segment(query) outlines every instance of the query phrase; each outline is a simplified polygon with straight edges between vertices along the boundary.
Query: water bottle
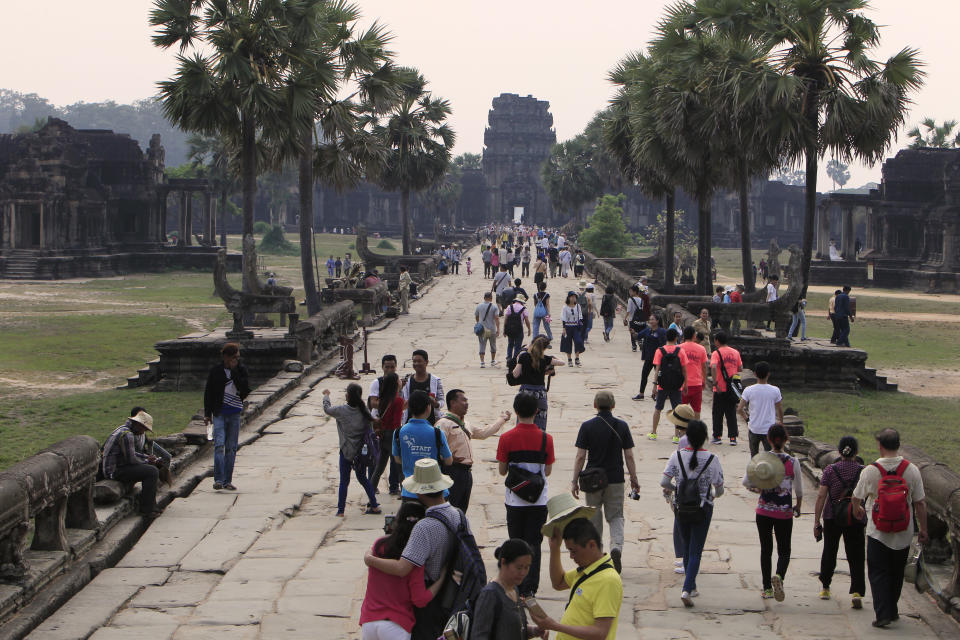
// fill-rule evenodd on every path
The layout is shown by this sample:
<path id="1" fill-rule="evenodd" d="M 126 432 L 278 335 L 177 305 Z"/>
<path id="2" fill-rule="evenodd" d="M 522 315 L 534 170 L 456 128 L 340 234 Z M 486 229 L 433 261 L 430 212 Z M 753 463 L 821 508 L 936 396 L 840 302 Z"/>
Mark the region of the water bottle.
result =
<path id="1" fill-rule="evenodd" d="M 368 445 L 365 443 L 362 447 L 361 451 L 361 455 L 365 456 L 368 455 Z"/>

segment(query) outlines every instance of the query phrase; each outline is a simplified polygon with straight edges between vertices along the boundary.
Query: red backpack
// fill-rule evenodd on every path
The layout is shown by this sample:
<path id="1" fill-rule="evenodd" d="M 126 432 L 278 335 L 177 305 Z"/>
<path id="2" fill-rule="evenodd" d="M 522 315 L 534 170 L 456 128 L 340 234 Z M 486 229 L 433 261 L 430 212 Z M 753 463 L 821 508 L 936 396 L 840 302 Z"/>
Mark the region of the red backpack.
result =
<path id="1" fill-rule="evenodd" d="M 879 532 L 893 533 L 905 531 L 908 527 L 910 522 L 910 507 L 908 499 L 909 489 L 903 475 L 909 464 L 905 458 L 894 470 L 888 471 L 878 463 L 873 464 L 879 469 L 881 476 L 878 485 L 877 496 L 873 506 L 872 517 L 875 526 Z"/>

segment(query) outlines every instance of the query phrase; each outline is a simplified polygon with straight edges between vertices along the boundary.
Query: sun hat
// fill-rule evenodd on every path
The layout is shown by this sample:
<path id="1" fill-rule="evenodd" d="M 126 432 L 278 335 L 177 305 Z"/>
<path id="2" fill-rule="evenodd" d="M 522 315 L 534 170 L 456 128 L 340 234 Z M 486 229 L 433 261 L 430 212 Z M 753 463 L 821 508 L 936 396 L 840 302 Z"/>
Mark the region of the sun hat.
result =
<path id="1" fill-rule="evenodd" d="M 153 431 L 152 427 L 153 421 L 152 417 L 144 411 L 140 411 L 135 415 L 130 418 L 144 426 L 148 431 Z"/>
<path id="2" fill-rule="evenodd" d="M 596 513 L 596 508 L 580 505 L 571 493 L 563 493 L 552 497 L 547 501 L 548 519 L 541 529 L 541 533 L 548 538 L 552 536 L 557 526 L 562 530 L 571 521 L 578 518 L 590 518 Z"/>
<path id="3" fill-rule="evenodd" d="M 442 474 L 437 460 L 423 458 L 416 461 L 413 475 L 405 479 L 402 483 L 403 488 L 414 494 L 427 494 L 440 492 L 453 486 L 454 482 L 450 477 Z"/>
<path id="4" fill-rule="evenodd" d="M 773 453 L 764 451 L 759 453 L 752 458 L 748 464 L 747 471 L 747 478 L 749 483 L 753 486 L 762 489 L 771 489 L 778 486 L 783 480 L 785 473 L 785 468 L 783 463 L 779 457 Z"/>
<path id="5" fill-rule="evenodd" d="M 586 289 L 588 290 L 592 290 L 594 289 L 594 285 L 593 283 L 589 283 L 586 285 Z"/>
<path id="6" fill-rule="evenodd" d="M 695 413 L 690 404 L 682 404 L 666 412 L 665 416 L 668 421 L 681 428 L 686 428 L 689 422 L 695 418 Z"/>
<path id="7" fill-rule="evenodd" d="M 587 284 L 586 280 L 581 279 L 578 284 L 579 288 L 586 288 Z"/>

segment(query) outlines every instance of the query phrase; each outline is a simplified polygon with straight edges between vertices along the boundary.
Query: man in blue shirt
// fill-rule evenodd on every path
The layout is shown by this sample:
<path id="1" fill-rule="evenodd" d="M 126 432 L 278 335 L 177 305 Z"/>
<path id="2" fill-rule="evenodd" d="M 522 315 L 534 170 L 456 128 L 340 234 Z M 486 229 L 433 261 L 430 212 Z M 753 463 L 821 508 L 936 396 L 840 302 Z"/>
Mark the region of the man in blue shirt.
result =
<path id="1" fill-rule="evenodd" d="M 851 307 L 849 295 L 851 287 L 847 285 L 842 288 L 842 292 L 836 296 L 835 300 L 834 315 L 838 329 L 837 340 L 836 345 L 850 347 L 849 338 L 850 328 L 850 324 L 854 319 L 851 314 Z"/>
<path id="2" fill-rule="evenodd" d="M 408 406 L 409 415 L 413 417 L 397 431 L 393 440 L 392 453 L 395 459 L 401 464 L 404 478 L 412 476 L 414 472 L 416 461 L 423 458 L 437 459 L 440 464 L 450 466 L 454 461 L 445 436 L 441 430 L 436 428 L 427 421 L 433 406 L 430 396 L 422 390 L 416 390 L 411 393 Z M 403 500 L 417 500 L 417 496 L 404 488 L 401 495 Z M 450 492 L 444 490 L 444 497 Z"/>
<path id="3" fill-rule="evenodd" d="M 637 341 L 642 341 L 642 352 L 643 366 L 639 393 L 632 398 L 634 400 L 643 400 L 645 388 L 650 374 L 654 367 L 653 361 L 658 349 L 666 344 L 666 330 L 659 326 L 659 318 L 655 314 L 651 314 L 646 328 L 637 333 L 636 338 Z M 656 396 L 656 388 L 653 395 Z"/>

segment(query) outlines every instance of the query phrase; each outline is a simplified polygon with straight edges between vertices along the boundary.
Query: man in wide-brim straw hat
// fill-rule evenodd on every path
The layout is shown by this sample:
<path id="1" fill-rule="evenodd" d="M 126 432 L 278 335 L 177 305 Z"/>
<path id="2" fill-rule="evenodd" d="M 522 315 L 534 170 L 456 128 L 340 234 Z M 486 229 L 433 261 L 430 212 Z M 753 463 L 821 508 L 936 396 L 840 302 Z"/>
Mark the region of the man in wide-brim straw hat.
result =
<path id="1" fill-rule="evenodd" d="M 590 519 L 596 512 L 597 508 L 581 505 L 571 493 L 563 493 L 551 497 L 547 503 L 548 518 L 546 522 L 541 529 L 541 533 L 548 538 L 553 535 L 554 529 L 558 528 L 562 529 L 571 521 L 578 518 Z"/>
<path id="2" fill-rule="evenodd" d="M 160 512 L 156 506 L 156 494 L 159 477 L 159 470 L 154 464 L 156 457 L 139 452 L 136 448 L 136 437 L 148 431 L 152 432 L 153 418 L 144 411 L 140 411 L 111 433 L 104 445 L 102 456 L 103 473 L 105 477 L 129 484 L 141 483 L 141 492 L 139 498 L 140 513 L 151 518 L 158 516 Z"/>

